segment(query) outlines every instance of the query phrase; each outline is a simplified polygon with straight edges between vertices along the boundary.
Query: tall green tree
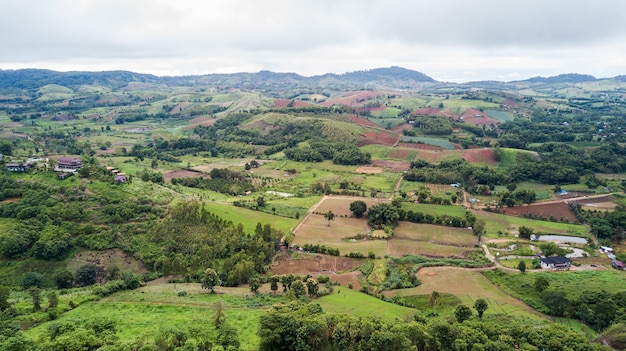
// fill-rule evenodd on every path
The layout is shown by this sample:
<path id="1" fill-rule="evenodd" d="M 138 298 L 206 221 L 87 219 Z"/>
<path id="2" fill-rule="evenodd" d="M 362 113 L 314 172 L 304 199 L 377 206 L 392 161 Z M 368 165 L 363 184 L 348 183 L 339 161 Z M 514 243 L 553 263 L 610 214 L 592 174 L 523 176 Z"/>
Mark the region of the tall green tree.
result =
<path id="1" fill-rule="evenodd" d="M 354 214 L 355 217 L 360 218 L 361 218 L 363 214 L 367 211 L 367 205 L 364 201 L 360 200 L 357 200 L 350 203 L 350 208 L 349 206 L 350 211 Z"/>
<path id="2" fill-rule="evenodd" d="M 329 210 L 325 215 L 324 213 L 324 218 L 328 220 L 328 226 L 330 226 L 330 222 L 335 219 L 335 214 L 333 212 Z"/>
<path id="3" fill-rule="evenodd" d="M 203 289 L 210 289 L 212 294 L 213 292 L 214 294 L 214 287 L 220 285 L 221 281 L 217 273 L 214 269 L 210 268 L 209 268 L 205 270 L 204 275 L 201 281 L 201 285 Z"/>
<path id="4" fill-rule="evenodd" d="M 9 287 L 4 286 L 0 285 L 0 311 L 4 311 L 6 309 L 10 307 L 10 303 L 8 301 L 10 294 L 11 291 Z"/>
<path id="5" fill-rule="evenodd" d="M 524 273 L 526 270 L 526 265 L 525 261 L 521 260 L 523 261 L 520 261 L 517 267 L 520 272 Z"/>
<path id="6" fill-rule="evenodd" d="M 479 318 L 482 319 L 482 317 L 484 313 L 488 308 L 488 304 L 486 300 L 482 298 L 480 298 L 476 300 L 474 304 L 474 308 L 477 312 Z"/>
<path id="7" fill-rule="evenodd" d="M 463 305 L 458 305 L 455 310 L 454 314 L 456 318 L 457 322 L 461 323 L 471 318 L 472 314 L 472 313 L 471 309 L 467 306 L 462 304 Z"/>

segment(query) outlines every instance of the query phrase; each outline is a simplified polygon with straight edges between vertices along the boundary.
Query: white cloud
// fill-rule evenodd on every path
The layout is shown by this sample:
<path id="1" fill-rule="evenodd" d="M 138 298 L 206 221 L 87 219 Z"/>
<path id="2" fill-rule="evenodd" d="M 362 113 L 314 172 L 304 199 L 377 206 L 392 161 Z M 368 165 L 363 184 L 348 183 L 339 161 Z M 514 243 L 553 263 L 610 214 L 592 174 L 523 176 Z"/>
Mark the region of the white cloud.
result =
<path id="1" fill-rule="evenodd" d="M 441 80 L 458 81 L 485 79 L 518 79 L 532 76 L 575 72 L 606 76 L 625 74 L 626 1 L 606 0 L 600 3 L 581 0 L 523 1 L 476 0 L 472 1 L 450 0 L 428 1 L 377 0 L 311 1 L 281 0 L 254 1 L 248 0 L 22 0 L 3 5 L 0 15 L 0 50 L 0 68 L 38 67 L 65 70 L 90 70 L 123 69 L 156 74 L 197 74 L 219 72 L 254 71 L 265 69 L 309 75 L 397 65 L 417 70 Z"/>

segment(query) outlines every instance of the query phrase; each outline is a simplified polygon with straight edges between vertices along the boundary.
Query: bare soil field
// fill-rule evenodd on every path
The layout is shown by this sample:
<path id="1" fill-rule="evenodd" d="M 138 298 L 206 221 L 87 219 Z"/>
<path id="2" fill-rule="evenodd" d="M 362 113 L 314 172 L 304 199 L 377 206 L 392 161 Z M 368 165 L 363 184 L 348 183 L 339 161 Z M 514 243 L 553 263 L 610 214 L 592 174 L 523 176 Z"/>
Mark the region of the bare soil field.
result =
<path id="1" fill-rule="evenodd" d="M 402 222 L 394 229 L 394 239 L 405 239 L 443 244 L 447 244 L 457 246 L 472 246 L 477 243 L 477 239 L 472 233 L 472 231 L 464 228 L 458 228 L 439 226 L 427 224 L 421 224 L 406 222 Z"/>
<path id="2" fill-rule="evenodd" d="M 311 106 L 315 104 L 313 104 L 309 102 L 304 101 L 295 99 L 294 100 L 282 99 L 278 99 L 274 101 L 274 108 L 280 109 L 281 108 L 286 108 L 293 100 L 293 105 L 288 107 L 291 107 L 298 108 Z"/>
<path id="3" fill-rule="evenodd" d="M 209 178 L 209 175 L 207 174 L 202 173 L 198 171 L 186 170 L 175 170 L 177 171 L 172 171 L 164 174 L 164 177 L 166 181 L 171 181 L 172 178 L 189 178 L 198 177 Z"/>
<path id="4" fill-rule="evenodd" d="M 332 220 L 331 227 L 338 218 L 336 217 L 343 215 L 349 217 L 353 214 L 349 209 L 350 203 L 357 200 L 364 201 L 368 207 L 375 205 L 379 203 L 379 199 L 356 197 L 328 197 L 317 207 L 316 211 L 322 213 L 326 213 L 331 210 L 335 215 L 335 221 Z M 358 219 L 354 218 L 345 218 L 348 219 L 353 219 L 366 222 L 365 218 Z"/>
<path id="5" fill-rule="evenodd" d="M 384 169 L 380 167 L 370 166 L 360 166 L 354 171 L 357 173 L 372 174 L 376 174 L 380 173 L 384 171 Z"/>
<path id="6" fill-rule="evenodd" d="M 480 126 L 485 125 L 489 126 L 490 124 L 496 125 L 500 123 L 498 120 L 491 118 L 485 113 L 479 110 L 469 108 L 465 111 L 460 118 L 462 120 L 467 123 Z"/>
<path id="7" fill-rule="evenodd" d="M 471 163 L 477 163 L 484 164 L 492 166 L 496 164 L 495 160 L 490 149 L 483 148 L 481 149 L 471 149 L 463 151 L 463 158 Z"/>
<path id="8" fill-rule="evenodd" d="M 379 93 L 371 91 L 357 91 L 347 93 L 340 97 L 336 98 L 329 98 L 320 105 L 328 107 L 335 105 L 357 106 L 365 102 L 373 99 L 380 95 Z"/>
<path id="9" fill-rule="evenodd" d="M 404 130 L 412 130 L 413 128 L 414 127 L 410 124 L 404 123 L 405 124 L 401 124 L 392 128 L 391 127 L 391 131 L 401 134 L 402 134 Z"/>
<path id="10" fill-rule="evenodd" d="M 416 151 L 411 149 L 403 149 L 395 148 L 386 156 L 389 158 L 407 160 L 411 161 L 414 157 L 416 153 Z"/>
<path id="11" fill-rule="evenodd" d="M 372 160 L 372 165 L 385 168 L 390 169 L 395 172 L 399 171 L 408 170 L 410 167 L 410 162 L 402 161 L 396 161 L 376 160 Z"/>
<path id="12" fill-rule="evenodd" d="M 468 247 L 446 245 L 438 244 L 426 241 L 420 241 L 407 239 L 393 238 L 387 241 L 387 254 L 397 257 L 401 257 L 410 254 L 415 254 L 433 257 L 462 258 L 466 257 L 467 253 L 479 250 Z"/>
<path id="13" fill-rule="evenodd" d="M 317 254 L 299 254 L 300 258 L 293 258 L 288 252 L 275 256 L 271 269 L 271 273 L 276 275 L 293 274 L 320 273 L 319 275 L 347 271 L 351 271 L 362 265 L 365 261 L 351 258 Z"/>
<path id="14" fill-rule="evenodd" d="M 97 266 L 97 278 L 100 283 L 106 282 L 106 267 L 116 267 L 120 269 L 120 271 L 129 271 L 135 273 L 141 273 L 146 271 L 146 269 L 141 262 L 117 248 L 101 251 L 90 251 L 84 250 L 75 255 L 67 264 L 67 268 L 72 271 L 76 270 L 81 266 L 89 263 Z"/>
<path id="15" fill-rule="evenodd" d="M 209 126 L 215 123 L 217 120 L 216 118 L 208 116 L 199 116 L 189 120 L 189 121 L 187 126 L 183 127 L 183 130 L 191 130 L 195 128 L 197 126 Z"/>
<path id="16" fill-rule="evenodd" d="M 354 115 L 350 115 L 351 120 L 353 123 L 358 125 L 367 127 L 380 128 L 380 126 L 375 123 L 368 120 L 368 119 L 357 117 L 359 116 Z"/>
<path id="17" fill-rule="evenodd" d="M 394 146 L 398 141 L 399 135 L 391 132 L 378 131 L 374 132 L 369 132 L 365 133 L 364 137 L 358 144 L 358 146 L 361 146 L 373 144 L 378 144 L 388 146 Z"/>
<path id="18" fill-rule="evenodd" d="M 531 215 L 534 217 L 542 217 L 548 219 L 552 217 L 558 219 L 556 220 L 566 219 L 571 223 L 577 223 L 577 220 L 574 214 L 566 203 L 562 202 L 556 202 L 558 203 L 541 204 L 541 203 L 511 207 L 506 209 L 506 214 L 518 216 Z"/>

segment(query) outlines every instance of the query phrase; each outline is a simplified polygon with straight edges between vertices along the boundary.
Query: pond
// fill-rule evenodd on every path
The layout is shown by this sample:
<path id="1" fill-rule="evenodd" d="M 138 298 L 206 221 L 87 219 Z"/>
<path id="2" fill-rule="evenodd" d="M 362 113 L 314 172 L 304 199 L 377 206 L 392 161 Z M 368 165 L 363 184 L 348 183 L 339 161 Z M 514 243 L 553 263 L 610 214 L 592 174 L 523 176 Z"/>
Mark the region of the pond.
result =
<path id="1" fill-rule="evenodd" d="M 587 244 L 587 238 L 561 235 L 540 235 L 538 240 L 541 241 L 563 242 L 567 242 L 581 244 Z"/>

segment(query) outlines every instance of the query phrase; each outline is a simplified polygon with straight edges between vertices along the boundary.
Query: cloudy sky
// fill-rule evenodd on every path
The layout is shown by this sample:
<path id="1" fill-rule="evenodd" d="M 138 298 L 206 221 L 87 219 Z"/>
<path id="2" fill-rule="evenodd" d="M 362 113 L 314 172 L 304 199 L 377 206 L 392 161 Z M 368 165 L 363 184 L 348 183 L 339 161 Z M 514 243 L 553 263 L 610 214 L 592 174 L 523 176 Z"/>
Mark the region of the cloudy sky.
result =
<path id="1" fill-rule="evenodd" d="M 176 75 L 259 71 L 294 72 L 308 76 L 330 72 L 340 73 L 395 65 L 419 71 L 441 81 L 501 80 L 506 81 L 576 72 L 605 78 L 626 73 L 626 1 L 620 0 L 471 0 L 187 0 L 0 0 L 0 69 L 43 68 L 58 70 L 105 70 L 120 69 L 160 75 Z"/>

